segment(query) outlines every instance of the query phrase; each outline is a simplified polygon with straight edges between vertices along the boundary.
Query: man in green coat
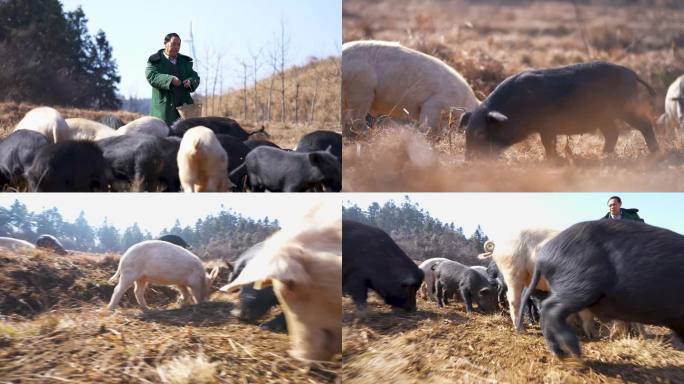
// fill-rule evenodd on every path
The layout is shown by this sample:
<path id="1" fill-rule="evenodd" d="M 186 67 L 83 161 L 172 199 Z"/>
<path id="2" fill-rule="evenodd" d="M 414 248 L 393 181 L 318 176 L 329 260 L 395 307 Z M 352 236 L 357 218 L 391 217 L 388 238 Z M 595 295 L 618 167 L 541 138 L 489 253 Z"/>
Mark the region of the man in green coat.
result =
<path id="1" fill-rule="evenodd" d="M 638 212 L 639 210 L 635 208 L 627 209 L 621 208 L 621 201 L 620 197 L 616 196 L 611 196 L 608 201 L 609 212 L 601 219 L 631 220 L 643 222 L 645 221 L 639 217 Z"/>
<path id="2" fill-rule="evenodd" d="M 181 42 L 179 35 L 175 33 L 169 33 L 164 40 L 164 48 L 149 57 L 145 72 L 147 80 L 153 89 L 150 111 L 150 115 L 164 120 L 169 126 L 180 117 L 176 107 L 186 104 L 194 104 L 190 93 L 195 91 L 199 85 L 200 81 L 198 74 L 192 69 L 193 59 L 179 53 Z"/>

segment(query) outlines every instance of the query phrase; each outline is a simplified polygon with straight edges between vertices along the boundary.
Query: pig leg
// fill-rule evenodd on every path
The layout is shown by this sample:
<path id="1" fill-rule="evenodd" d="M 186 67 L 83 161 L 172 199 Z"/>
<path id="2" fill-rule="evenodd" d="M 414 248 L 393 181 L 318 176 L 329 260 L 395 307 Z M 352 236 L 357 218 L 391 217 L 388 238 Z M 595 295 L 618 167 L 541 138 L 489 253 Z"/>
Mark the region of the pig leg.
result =
<path id="1" fill-rule="evenodd" d="M 613 153 L 618 139 L 619 133 L 616 126 L 615 126 L 614 122 L 603 122 L 601 125 L 601 131 L 604 136 L 604 141 L 603 154 L 609 154 Z"/>
<path id="2" fill-rule="evenodd" d="M 201 296 L 203 290 L 202 288 L 202 284 L 200 283 L 194 283 L 190 285 L 191 292 L 192 291 L 190 296 L 193 300 L 193 304 L 197 304 L 201 302 L 203 299 Z"/>
<path id="3" fill-rule="evenodd" d="M 419 123 L 421 126 L 426 125 L 428 134 L 429 137 L 434 140 L 438 140 L 442 136 L 441 127 L 441 113 L 444 108 L 443 102 L 436 100 L 429 100 L 421 106 L 419 119 Z"/>
<path id="4" fill-rule="evenodd" d="M 645 328 L 643 324 L 639 323 L 631 323 L 631 324 L 634 328 L 638 334 L 641 339 L 646 339 L 648 335 Z"/>
<path id="5" fill-rule="evenodd" d="M 194 184 L 192 187 L 193 192 L 202 192 L 209 191 L 206 187 L 205 185 L 198 184 Z"/>
<path id="6" fill-rule="evenodd" d="M 347 292 L 352 299 L 354 303 L 356 308 L 356 312 L 357 316 L 363 317 L 365 315 L 367 298 L 368 294 L 368 290 L 363 282 L 352 282 L 343 287 L 343 291 Z"/>
<path id="7" fill-rule="evenodd" d="M 579 312 L 578 315 L 581 321 L 582 327 L 586 337 L 590 339 L 594 339 L 598 337 L 596 332 L 593 313 L 586 309 Z"/>
<path id="8" fill-rule="evenodd" d="M 122 273 L 120 279 L 113 291 L 112 297 L 108 306 L 109 310 L 114 310 L 127 290 L 135 283 L 135 279 L 134 279 L 123 274 Z"/>
<path id="9" fill-rule="evenodd" d="M 658 152 L 659 148 L 655 135 L 653 128 L 650 122 L 647 118 L 639 116 L 629 116 L 626 121 L 633 127 L 641 132 L 651 153 Z"/>
<path id="10" fill-rule="evenodd" d="M 188 193 L 195 192 L 193 184 L 182 181 L 181 180 L 181 185 L 183 192 Z"/>
<path id="11" fill-rule="evenodd" d="M 574 308 L 573 298 L 565 298 L 555 294 L 554 293 L 542 303 L 542 316 L 543 320 L 542 329 L 547 344 L 554 354 L 560 358 L 563 358 L 567 356 L 566 350 L 578 357 L 582 356 L 578 340 L 572 328 L 566 321 L 567 317 L 578 310 Z"/>
<path id="12" fill-rule="evenodd" d="M 181 298 L 184 304 L 192 304 L 192 300 L 193 296 L 190 290 L 187 286 L 178 286 L 178 288 L 181 293 Z"/>
<path id="13" fill-rule="evenodd" d="M 141 169 L 136 165 L 134 180 L 131 180 L 130 189 L 131 192 L 141 192 L 145 191 L 145 182 L 143 170 Z"/>
<path id="14" fill-rule="evenodd" d="M 509 311 L 514 327 L 517 323 L 518 317 L 522 315 L 518 313 L 522 294 L 522 291 L 524 287 L 522 282 L 523 280 L 518 278 L 514 278 L 511 276 L 504 276 L 505 280 L 509 282 L 508 289 L 506 293 L 509 305 Z"/>
<path id="15" fill-rule="evenodd" d="M 136 299 L 139 305 L 145 310 L 149 309 L 147 305 L 144 297 L 144 293 L 147 287 L 147 281 L 143 280 L 139 280 L 134 283 L 134 291 Z"/>
<path id="16" fill-rule="evenodd" d="M 284 314 L 285 313 L 281 313 L 272 319 L 259 325 L 259 328 L 269 330 L 273 332 L 287 332 L 286 320 Z"/>
<path id="17" fill-rule="evenodd" d="M 428 298 L 427 291 L 427 285 L 428 284 L 422 283 L 420 291 L 421 292 L 421 296 L 423 299 L 427 299 Z"/>
<path id="18" fill-rule="evenodd" d="M 439 307 L 443 307 L 448 304 L 448 291 L 445 286 L 441 283 L 439 279 L 435 280 L 435 288 L 437 300 L 437 303 Z"/>
<path id="19" fill-rule="evenodd" d="M 552 159 L 558 159 L 558 155 L 556 149 L 556 134 L 551 132 L 551 133 L 544 132 L 546 133 L 540 133 L 542 143 L 544 147 L 547 158 Z"/>
<path id="20" fill-rule="evenodd" d="M 472 303 L 472 296 L 469 289 L 462 289 L 460 293 L 466 307 L 466 311 L 469 315 L 473 310 Z"/>
<path id="21" fill-rule="evenodd" d="M 673 331 L 672 344 L 675 348 L 680 350 L 684 350 L 684 324 L 680 324 L 679 326 L 669 326 L 669 328 Z"/>

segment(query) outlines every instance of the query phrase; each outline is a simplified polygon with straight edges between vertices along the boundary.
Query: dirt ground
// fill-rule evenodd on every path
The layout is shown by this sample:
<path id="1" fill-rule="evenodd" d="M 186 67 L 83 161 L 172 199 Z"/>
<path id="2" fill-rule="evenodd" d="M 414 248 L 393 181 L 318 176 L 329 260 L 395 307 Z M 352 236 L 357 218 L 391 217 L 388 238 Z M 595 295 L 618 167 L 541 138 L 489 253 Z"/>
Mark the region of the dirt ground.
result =
<path id="1" fill-rule="evenodd" d="M 337 382 L 341 362 L 319 363 L 309 366 L 290 357 L 288 335 L 260 329 L 258 325 L 241 323 L 229 313 L 237 299 L 235 294 L 214 293 L 209 301 L 196 305 L 180 305 L 175 289 L 164 287 L 150 287 L 145 295 L 152 310 L 145 312 L 136 305 L 131 289 L 125 296 L 119 309 L 113 313 L 105 309 L 114 286 L 107 281 L 116 271 L 118 255 L 81 254 L 61 256 L 36 250 L 16 253 L 0 250 L 0 382 L 25 383 L 93 383 L 322 383 Z M 221 273 L 215 289 L 226 283 L 226 273 Z"/>
<path id="2" fill-rule="evenodd" d="M 610 341 L 606 336 L 597 341 L 580 338 L 583 357 L 582 363 L 572 359 L 562 361 L 554 357 L 547 348 L 538 325 L 528 326 L 527 333 L 519 334 L 514 331 L 509 316 L 503 313 L 492 315 L 475 314 L 466 315 L 463 303 L 451 303 L 445 308 L 440 308 L 434 303 L 418 298 L 418 309 L 415 313 L 395 312 L 373 293 L 368 306 L 368 315 L 365 320 L 354 320 L 352 300 L 343 298 L 343 383 L 391 382 L 396 383 L 544 383 L 684 383 L 684 351 L 674 350 L 669 340 L 669 329 L 647 326 L 648 336 L 645 340 L 633 337 Z"/>
<path id="3" fill-rule="evenodd" d="M 451 1 L 424 0 L 374 1 L 346 0 L 343 4 L 343 40 L 373 39 L 394 41 L 437 57 L 453 67 L 463 75 L 480 99 L 484 98 L 506 77 L 529 68 L 541 68 L 599 59 L 627 66 L 635 71 L 655 88 L 657 95 L 653 101 L 653 124 L 663 111 L 664 95 L 669 84 L 684 71 L 684 3 L 663 1 L 652 5 L 640 2 L 594 0 L 586 2 L 554 1 L 455 0 Z M 654 156 L 650 154 L 640 133 L 624 125 L 614 155 L 602 155 L 603 137 L 599 132 L 559 138 L 557 146 L 561 161 L 545 160 L 543 147 L 537 134 L 507 149 L 498 160 L 487 163 L 464 162 L 464 135 L 454 127 L 438 141 L 432 143 L 410 123 L 385 121 L 374 126 L 367 138 L 345 138 L 343 191 L 583 191 L 615 190 L 634 191 L 682 191 L 684 185 L 678 176 L 684 169 L 684 137 L 672 127 L 656 126 L 656 135 L 662 151 Z"/>

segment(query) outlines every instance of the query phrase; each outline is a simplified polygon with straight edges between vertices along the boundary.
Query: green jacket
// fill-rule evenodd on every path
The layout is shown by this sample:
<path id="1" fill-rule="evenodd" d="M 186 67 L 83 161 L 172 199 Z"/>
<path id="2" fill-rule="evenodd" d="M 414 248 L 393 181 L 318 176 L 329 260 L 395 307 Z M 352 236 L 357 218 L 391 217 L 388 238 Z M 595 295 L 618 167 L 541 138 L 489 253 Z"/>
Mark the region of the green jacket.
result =
<path id="1" fill-rule="evenodd" d="M 625 220 L 633 220 L 643 222 L 645 221 L 643 219 L 639 217 L 638 212 L 639 210 L 635 208 L 627 208 L 629 209 L 620 208 L 620 210 L 621 218 Z M 610 219 L 610 213 L 608 213 L 601 219 Z"/>
<path id="2" fill-rule="evenodd" d="M 192 68 L 193 62 L 192 58 L 181 54 L 177 56 L 176 63 L 179 75 L 181 96 L 177 101 L 173 91 L 172 79 L 173 79 L 171 63 L 163 54 L 163 49 L 160 50 L 149 57 L 145 72 L 147 80 L 153 89 L 150 110 L 150 115 L 157 117 L 165 121 L 169 126 L 180 117 L 176 107 L 185 104 L 194 104 L 189 92 L 194 92 L 199 85 L 200 81 L 199 75 Z M 189 90 L 183 86 L 182 81 L 189 79 L 191 87 Z"/>

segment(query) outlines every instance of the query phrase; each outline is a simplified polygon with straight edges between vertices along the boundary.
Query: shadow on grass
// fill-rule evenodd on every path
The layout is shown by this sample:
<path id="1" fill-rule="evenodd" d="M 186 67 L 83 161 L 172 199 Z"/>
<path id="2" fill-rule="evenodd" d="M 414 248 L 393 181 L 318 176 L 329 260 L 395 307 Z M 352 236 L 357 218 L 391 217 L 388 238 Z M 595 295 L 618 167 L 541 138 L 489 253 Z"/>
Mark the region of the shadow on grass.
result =
<path id="1" fill-rule="evenodd" d="M 467 319 L 456 312 L 451 312 L 447 315 L 442 314 L 420 309 L 410 313 L 399 310 L 388 312 L 382 312 L 369 309 L 368 314 L 363 318 L 357 320 L 353 312 L 343 313 L 343 325 L 350 325 L 355 323 L 369 327 L 374 331 L 380 334 L 390 334 L 408 331 L 419 327 L 425 320 L 433 319 L 439 319 L 451 322 L 461 322 Z"/>
<path id="2" fill-rule="evenodd" d="M 234 308 L 234 304 L 230 302 L 218 301 L 208 301 L 193 305 L 185 305 L 176 309 L 151 309 L 140 314 L 139 318 L 144 321 L 151 322 L 156 322 L 171 325 L 177 325 L 184 326 L 188 325 L 208 327 L 221 325 L 236 320 L 234 316 L 229 313 Z"/>
<path id="3" fill-rule="evenodd" d="M 627 363 L 622 363 L 599 361 L 591 361 L 586 363 L 586 366 L 599 373 L 608 377 L 617 378 L 626 382 L 635 382 L 654 383 L 658 382 L 671 383 L 684 383 L 684 362 L 680 365 L 669 365 L 662 367 L 652 367 Z"/>

